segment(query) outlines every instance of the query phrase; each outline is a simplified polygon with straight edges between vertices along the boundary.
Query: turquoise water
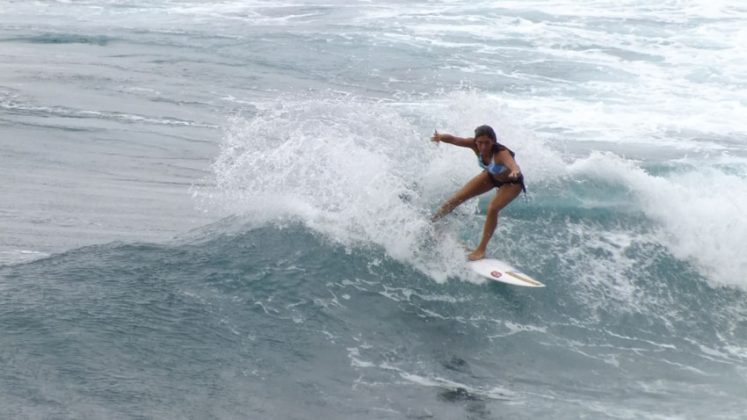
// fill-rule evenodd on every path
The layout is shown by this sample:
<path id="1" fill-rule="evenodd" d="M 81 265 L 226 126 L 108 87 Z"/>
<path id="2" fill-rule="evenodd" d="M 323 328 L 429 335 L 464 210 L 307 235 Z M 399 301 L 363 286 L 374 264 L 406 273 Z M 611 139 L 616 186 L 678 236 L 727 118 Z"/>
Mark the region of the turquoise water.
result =
<path id="1" fill-rule="evenodd" d="M 506 2 L 218 2 L 79 1 L 1 2 L 0 37 L 0 161 L 5 181 L 0 184 L 0 360 L 0 418 L 215 418 L 332 419 L 655 418 L 742 418 L 747 398 L 747 261 L 742 249 L 747 233 L 747 189 L 745 8 L 736 2 Z M 470 152 L 427 141 L 434 129 L 464 135 L 487 122 L 517 154 L 530 192 L 504 209 L 488 255 L 508 260 L 548 285 L 540 291 L 487 283 L 464 270 L 461 244 L 476 245 L 488 197 L 467 203 L 436 226 L 428 222 L 432 209 L 479 171 Z"/>

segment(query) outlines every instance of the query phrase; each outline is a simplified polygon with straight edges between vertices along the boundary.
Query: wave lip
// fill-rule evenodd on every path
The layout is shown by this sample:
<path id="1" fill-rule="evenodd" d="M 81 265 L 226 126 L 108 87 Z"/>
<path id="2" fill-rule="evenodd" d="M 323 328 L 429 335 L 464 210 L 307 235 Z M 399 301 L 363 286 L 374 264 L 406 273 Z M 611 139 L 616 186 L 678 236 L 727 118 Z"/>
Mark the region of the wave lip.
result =
<path id="1" fill-rule="evenodd" d="M 12 249 L 10 250 L 4 250 L 0 251 L 0 266 L 26 263 L 48 257 L 52 254 L 37 251 L 21 249 Z"/>
<path id="2" fill-rule="evenodd" d="M 747 166 L 738 159 L 734 165 L 733 159 L 727 157 L 728 167 L 719 163 L 675 162 L 673 168 L 658 174 L 653 174 L 646 170 L 637 162 L 624 159 L 610 153 L 593 153 L 587 158 L 578 160 L 569 167 L 570 173 L 617 187 L 621 186 L 627 189 L 634 210 L 640 211 L 655 222 L 660 232 L 657 237 L 676 257 L 692 263 L 699 268 L 703 275 L 718 285 L 735 286 L 747 291 L 747 255 L 742 250 L 742 242 L 747 236 L 747 220 L 743 216 L 747 211 Z"/>

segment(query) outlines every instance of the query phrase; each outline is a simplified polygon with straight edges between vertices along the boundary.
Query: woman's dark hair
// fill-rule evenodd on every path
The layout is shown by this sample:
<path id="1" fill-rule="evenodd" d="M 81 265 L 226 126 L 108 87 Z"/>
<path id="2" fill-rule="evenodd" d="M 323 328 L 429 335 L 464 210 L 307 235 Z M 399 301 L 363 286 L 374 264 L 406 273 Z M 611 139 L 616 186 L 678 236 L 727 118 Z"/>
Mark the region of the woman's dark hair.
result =
<path id="1" fill-rule="evenodd" d="M 474 137 L 475 139 L 481 136 L 488 136 L 493 142 L 497 142 L 497 137 L 492 127 L 491 127 L 487 125 L 481 125 L 474 130 Z"/>

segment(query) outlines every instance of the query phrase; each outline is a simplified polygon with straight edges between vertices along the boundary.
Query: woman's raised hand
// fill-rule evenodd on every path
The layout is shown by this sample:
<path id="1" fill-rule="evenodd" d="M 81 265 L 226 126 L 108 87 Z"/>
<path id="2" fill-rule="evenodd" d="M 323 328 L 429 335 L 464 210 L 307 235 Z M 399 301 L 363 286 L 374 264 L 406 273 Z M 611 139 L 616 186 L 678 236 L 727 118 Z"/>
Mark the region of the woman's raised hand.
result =
<path id="1" fill-rule="evenodd" d="M 437 130 L 434 130 L 434 133 L 431 138 L 431 141 L 438 143 L 441 141 L 441 134 L 439 134 Z"/>

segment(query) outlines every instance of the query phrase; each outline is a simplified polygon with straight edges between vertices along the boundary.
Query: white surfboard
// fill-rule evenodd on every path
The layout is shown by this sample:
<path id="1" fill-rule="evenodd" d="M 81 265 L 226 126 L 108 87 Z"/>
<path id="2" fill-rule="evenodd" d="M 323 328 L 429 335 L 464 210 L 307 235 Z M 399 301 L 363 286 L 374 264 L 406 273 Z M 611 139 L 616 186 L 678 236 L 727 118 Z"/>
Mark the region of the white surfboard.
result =
<path id="1" fill-rule="evenodd" d="M 467 262 L 468 267 L 478 274 L 488 279 L 508 284 L 527 287 L 545 287 L 545 285 L 507 263 L 496 259 L 481 259 Z"/>

